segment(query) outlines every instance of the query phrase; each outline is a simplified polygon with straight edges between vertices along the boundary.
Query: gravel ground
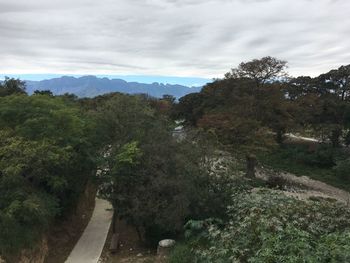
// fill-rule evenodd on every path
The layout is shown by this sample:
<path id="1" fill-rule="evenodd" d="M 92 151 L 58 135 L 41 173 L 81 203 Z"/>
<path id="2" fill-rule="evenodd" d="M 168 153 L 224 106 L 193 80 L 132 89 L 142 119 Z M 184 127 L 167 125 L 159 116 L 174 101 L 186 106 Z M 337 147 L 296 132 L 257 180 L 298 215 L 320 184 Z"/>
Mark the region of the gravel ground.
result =
<path id="1" fill-rule="evenodd" d="M 283 179 L 288 184 L 292 186 L 291 189 L 286 191 L 286 195 L 297 197 L 303 199 L 307 199 L 312 196 L 327 198 L 335 199 L 336 200 L 350 205 L 350 193 L 344 190 L 331 186 L 327 184 L 310 178 L 306 176 L 302 176 L 300 177 L 293 174 L 284 172 L 278 173 L 263 169 L 258 169 L 256 174 L 258 178 L 265 180 L 272 176 L 277 176 Z"/>

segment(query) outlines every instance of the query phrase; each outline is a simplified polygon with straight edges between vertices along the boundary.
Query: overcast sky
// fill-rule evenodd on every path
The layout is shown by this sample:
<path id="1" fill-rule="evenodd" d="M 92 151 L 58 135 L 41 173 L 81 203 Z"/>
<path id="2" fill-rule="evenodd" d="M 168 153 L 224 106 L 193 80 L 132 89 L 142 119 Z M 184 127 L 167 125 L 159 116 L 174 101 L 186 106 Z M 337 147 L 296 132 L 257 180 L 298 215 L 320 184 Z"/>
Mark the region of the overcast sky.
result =
<path id="1" fill-rule="evenodd" d="M 344 64 L 350 64 L 350 0 L 99 0 L 0 0 L 0 74 L 47 73 L 69 74 L 146 75 L 181 76 L 213 78 L 220 77 L 231 68 L 236 66 L 239 62 L 270 55 L 289 61 L 289 72 L 293 75 L 316 75 Z"/>

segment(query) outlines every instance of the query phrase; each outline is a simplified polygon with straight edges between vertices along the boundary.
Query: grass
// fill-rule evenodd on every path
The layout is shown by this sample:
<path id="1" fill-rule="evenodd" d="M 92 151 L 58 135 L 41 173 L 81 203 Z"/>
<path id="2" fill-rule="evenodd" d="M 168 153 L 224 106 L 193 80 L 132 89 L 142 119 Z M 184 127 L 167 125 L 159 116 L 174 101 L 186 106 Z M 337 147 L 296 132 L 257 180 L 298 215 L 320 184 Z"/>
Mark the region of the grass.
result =
<path id="1" fill-rule="evenodd" d="M 189 244 L 185 242 L 181 242 L 177 244 L 171 253 L 168 262 L 171 263 L 184 263 L 186 262 L 191 263 L 189 262 L 194 262 L 194 256 Z"/>
<path id="2" fill-rule="evenodd" d="M 273 169 L 292 173 L 298 176 L 307 176 L 313 179 L 321 181 L 333 186 L 349 191 L 350 191 L 350 182 L 338 177 L 333 168 L 334 164 L 330 164 L 330 157 L 335 159 L 338 157 L 338 153 L 331 149 L 325 149 L 321 154 L 314 149 L 310 151 L 310 146 L 297 144 L 287 144 L 284 148 L 279 148 L 269 153 L 258 154 L 258 158 L 260 163 Z"/>

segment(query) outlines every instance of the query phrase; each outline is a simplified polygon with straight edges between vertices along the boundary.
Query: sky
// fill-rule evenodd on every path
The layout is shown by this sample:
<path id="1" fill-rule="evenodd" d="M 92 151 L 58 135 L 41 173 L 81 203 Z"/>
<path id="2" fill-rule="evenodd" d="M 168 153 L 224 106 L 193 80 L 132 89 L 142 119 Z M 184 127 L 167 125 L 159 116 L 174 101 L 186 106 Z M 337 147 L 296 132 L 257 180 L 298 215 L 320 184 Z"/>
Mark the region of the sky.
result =
<path id="1" fill-rule="evenodd" d="M 288 72 L 293 76 L 304 75 L 314 76 L 350 63 L 350 0 L 100 0 L 0 0 L 0 77 L 6 75 L 36 78 L 45 78 L 62 75 L 81 75 L 116 76 L 149 82 L 157 81 L 193 85 L 199 85 L 213 78 L 222 77 L 229 69 L 237 66 L 240 62 L 271 55 L 289 62 Z"/>

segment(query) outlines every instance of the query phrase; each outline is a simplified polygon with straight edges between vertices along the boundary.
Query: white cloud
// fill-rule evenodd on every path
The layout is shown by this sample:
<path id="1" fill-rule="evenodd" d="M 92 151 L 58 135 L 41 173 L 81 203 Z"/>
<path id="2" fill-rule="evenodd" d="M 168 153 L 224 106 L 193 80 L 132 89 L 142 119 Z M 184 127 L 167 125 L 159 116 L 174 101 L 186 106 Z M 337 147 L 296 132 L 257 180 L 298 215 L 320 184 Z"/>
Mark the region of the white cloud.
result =
<path id="1" fill-rule="evenodd" d="M 36 73 L 119 74 L 141 74 L 218 77 L 242 61 L 269 55 L 289 61 L 289 71 L 294 75 L 315 75 L 350 62 L 350 1 L 346 0 L 175 0 L 105 0 L 101 1 L 83 0 L 0 0 L 0 73 Z"/>

